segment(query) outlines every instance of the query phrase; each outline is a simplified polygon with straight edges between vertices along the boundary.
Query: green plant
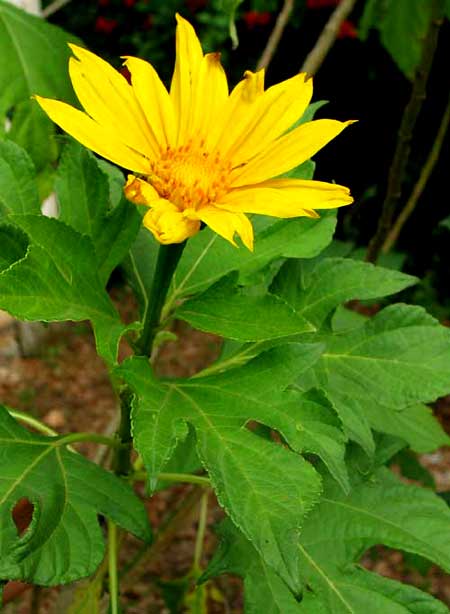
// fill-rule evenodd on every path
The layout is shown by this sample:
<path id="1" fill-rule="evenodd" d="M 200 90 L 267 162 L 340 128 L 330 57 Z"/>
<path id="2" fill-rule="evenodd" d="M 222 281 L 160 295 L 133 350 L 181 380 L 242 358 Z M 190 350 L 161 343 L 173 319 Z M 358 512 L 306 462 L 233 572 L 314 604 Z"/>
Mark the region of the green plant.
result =
<path id="1" fill-rule="evenodd" d="M 192 611 L 204 611 L 204 582 L 222 573 L 236 573 L 244 578 L 246 612 L 317 613 L 445 613 L 446 606 L 424 592 L 363 570 L 358 563 L 365 550 L 379 544 L 401 549 L 450 569 L 450 512 L 445 502 L 429 490 L 404 484 L 385 467 L 400 450 L 430 451 L 450 442 L 425 404 L 450 391 L 450 333 L 421 308 L 402 304 L 388 306 L 372 318 L 337 319 L 337 309 L 352 299 L 370 299 L 393 295 L 418 281 L 405 274 L 333 254 L 334 214 L 285 220 L 261 217 L 254 220 L 256 241 L 254 253 L 231 246 L 206 227 L 190 239 L 185 246 L 160 246 L 141 225 L 140 211 L 122 196 L 123 175 L 72 141 L 65 146 L 56 171 L 55 187 L 61 207 L 57 220 L 41 215 L 37 173 L 29 154 L 11 139 L 0 140 L 0 307 L 22 320 L 91 320 L 98 352 L 108 367 L 121 407 L 121 423 L 116 438 L 93 433 L 52 434 L 35 419 L 2 406 L 0 415 L 0 580 L 17 579 L 44 586 L 62 584 L 91 576 L 80 611 L 95 611 L 107 570 L 111 613 L 120 612 L 118 557 L 122 529 L 150 544 L 152 535 L 143 503 L 129 483 L 146 480 L 149 498 L 154 491 L 175 482 L 196 484 L 201 490 L 201 511 L 192 577 L 198 585 Z M 221 358 L 191 379 L 157 379 L 149 359 L 156 333 L 175 317 L 226 339 Z M 123 325 L 105 289 L 113 270 L 120 265 L 141 306 L 141 321 Z M 227 517 L 219 529 L 221 544 L 206 570 L 199 567 L 209 489 L 213 489 Z M 64 35 L 0 2 L 0 20 L 18 20 L 32 38 L 44 34 L 58 58 Z M 114 456 L 111 472 L 87 460 L 70 447 L 84 440 L 111 447 Z M 10 512 L 24 498 L 33 505 L 31 525 L 19 536 Z M 49 96 L 64 97 L 67 78 L 42 74 Z M 116 348 L 125 334 L 135 348 L 135 355 L 118 365 Z M 30 92 L 22 88 L 0 99 L 6 113 Z M 98 514 L 107 518 L 107 556 Z M 297 169 L 298 176 L 312 178 L 313 163 Z M 34 73 L 22 70 L 20 83 Z M 131 463 L 132 446 L 139 458 Z"/>

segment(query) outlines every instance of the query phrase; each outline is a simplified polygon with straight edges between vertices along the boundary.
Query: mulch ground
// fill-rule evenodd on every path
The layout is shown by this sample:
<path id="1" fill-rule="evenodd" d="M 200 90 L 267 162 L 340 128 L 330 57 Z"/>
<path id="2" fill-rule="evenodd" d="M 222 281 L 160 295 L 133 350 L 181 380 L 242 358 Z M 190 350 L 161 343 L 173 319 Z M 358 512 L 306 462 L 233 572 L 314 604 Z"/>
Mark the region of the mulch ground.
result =
<path id="1" fill-rule="evenodd" d="M 36 416 L 60 433 L 86 431 L 110 434 L 114 432 L 117 403 L 102 361 L 96 355 L 91 330 L 86 324 L 51 325 L 37 356 L 21 357 L 17 351 L 15 327 L 0 317 L 0 402 Z M 170 527 L 160 532 L 163 536 L 150 551 L 142 552 L 139 541 L 127 537 L 122 549 L 122 564 L 126 566 L 141 557 L 124 579 L 124 604 L 129 614 L 168 614 L 162 595 L 167 589 L 173 595 L 186 584 L 192 583 L 187 576 L 191 570 L 201 492 L 190 486 L 176 486 L 155 495 L 147 505 L 150 518 L 157 535 L 160 528 Z M 179 340 L 165 343 L 157 358 L 156 369 L 159 374 L 183 377 L 191 375 L 213 361 L 220 351 L 220 339 L 193 330 L 183 323 L 176 323 L 174 330 Z M 377 546 L 364 556 L 363 565 L 378 573 L 419 587 L 450 605 L 450 578 L 434 566 L 425 566 L 400 552 Z M 75 588 L 27 590 L 5 607 L 6 614 L 57 613 L 66 612 Z M 240 579 L 226 576 L 206 585 L 208 614 L 238 614 L 242 612 L 242 583 Z M 433 475 L 439 491 L 450 491 L 450 449 L 443 449 L 420 457 L 420 461 Z M 223 515 L 212 494 L 209 500 L 208 528 L 203 554 L 204 566 L 217 544 L 213 528 Z M 444 427 L 450 433 L 450 397 L 440 400 L 436 405 L 436 412 Z M 78 445 L 78 451 L 97 461 L 101 458 L 101 449 L 91 444 Z M 130 318 L 135 308 L 128 294 L 116 294 L 124 308 L 125 319 Z M 123 345 L 121 355 L 126 356 L 130 350 Z"/>

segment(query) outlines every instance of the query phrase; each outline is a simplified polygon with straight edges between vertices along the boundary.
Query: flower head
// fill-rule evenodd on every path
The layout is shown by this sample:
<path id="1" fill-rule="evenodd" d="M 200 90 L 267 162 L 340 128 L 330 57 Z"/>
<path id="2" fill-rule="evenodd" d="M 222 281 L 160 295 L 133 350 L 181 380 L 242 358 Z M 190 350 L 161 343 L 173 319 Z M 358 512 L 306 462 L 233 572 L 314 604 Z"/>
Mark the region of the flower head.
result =
<path id="1" fill-rule="evenodd" d="M 316 181 L 280 177 L 285 173 L 307 160 L 351 123 L 322 119 L 309 122 L 289 130 L 307 108 L 312 96 L 312 81 L 301 73 L 264 91 L 264 71 L 248 72 L 230 93 L 218 53 L 204 54 L 192 26 L 177 15 L 176 60 L 170 91 L 166 89 L 151 64 L 138 58 L 126 57 L 125 64 L 131 75 L 131 83 L 105 61 L 83 48 L 71 44 L 75 57 L 70 59 L 69 70 L 74 89 L 85 113 L 62 102 L 35 96 L 40 105 L 59 126 L 94 152 L 131 171 L 125 187 L 125 195 L 134 203 L 149 206 L 142 223 L 164 244 L 181 242 L 195 234 L 203 223 L 232 243 L 236 233 L 250 250 L 253 246 L 253 229 L 246 212 L 285 218 L 317 215 L 314 209 L 333 208 L 353 202 L 349 190 L 342 186 Z"/>

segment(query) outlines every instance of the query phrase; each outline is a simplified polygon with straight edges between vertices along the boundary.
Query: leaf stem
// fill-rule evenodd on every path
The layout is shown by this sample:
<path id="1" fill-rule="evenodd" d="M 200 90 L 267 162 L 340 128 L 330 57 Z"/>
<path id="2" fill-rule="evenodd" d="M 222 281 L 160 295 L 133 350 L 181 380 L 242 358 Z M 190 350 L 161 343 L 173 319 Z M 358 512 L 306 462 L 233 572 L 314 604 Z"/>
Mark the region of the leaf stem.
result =
<path id="1" fill-rule="evenodd" d="M 60 446 L 63 445 L 67 445 L 80 442 L 91 442 L 100 444 L 105 445 L 112 448 L 121 449 L 124 445 L 116 439 L 102 435 L 94 433 L 89 433 L 71 433 L 67 435 L 57 437 L 56 445 Z"/>
<path id="2" fill-rule="evenodd" d="M 153 344 L 160 322 L 161 314 L 170 285 L 174 273 L 185 246 L 186 242 L 168 245 L 160 245 L 159 249 L 157 262 L 152 284 L 150 296 L 150 304 L 146 314 L 142 333 L 136 345 L 136 354 L 140 356 L 151 356 Z"/>
<path id="3" fill-rule="evenodd" d="M 158 480 L 165 481 L 194 484 L 199 485 L 205 487 L 210 487 L 211 485 L 209 478 L 193 474 L 173 473 L 158 473 Z M 130 478 L 134 481 L 145 481 L 147 478 L 147 473 L 144 471 L 138 471 L 130 475 Z"/>
<path id="4" fill-rule="evenodd" d="M 118 573 L 117 564 L 118 548 L 117 531 L 117 527 L 112 521 L 108 519 L 108 583 L 110 599 L 110 610 L 111 614 L 119 614 L 120 610 L 119 603 Z"/>
<path id="5" fill-rule="evenodd" d="M 207 521 L 208 503 L 209 492 L 205 491 L 202 496 L 200 502 L 200 506 L 198 526 L 194 551 L 193 572 L 195 576 L 201 572 L 201 560 L 202 554 Z"/>

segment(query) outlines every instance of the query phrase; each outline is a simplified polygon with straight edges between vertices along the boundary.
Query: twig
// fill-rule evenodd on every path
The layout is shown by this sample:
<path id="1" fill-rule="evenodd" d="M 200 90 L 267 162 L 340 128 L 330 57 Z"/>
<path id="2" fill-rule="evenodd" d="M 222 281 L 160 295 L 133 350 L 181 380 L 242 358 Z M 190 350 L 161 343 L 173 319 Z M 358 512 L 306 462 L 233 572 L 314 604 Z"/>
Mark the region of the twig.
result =
<path id="1" fill-rule="evenodd" d="M 389 171 L 387 190 L 376 232 L 369 244 L 366 256 L 366 262 L 376 262 L 386 236 L 389 231 L 397 204 L 401 196 L 401 191 L 410 152 L 412 136 L 419 114 L 426 96 L 426 86 L 438 40 L 439 30 L 443 20 L 439 9 L 442 3 L 438 0 L 434 4 L 434 9 L 426 37 L 424 41 L 421 59 L 416 71 L 410 98 L 404 112 L 402 119 L 394 157 Z"/>
<path id="2" fill-rule="evenodd" d="M 119 597 L 118 572 L 117 566 L 118 560 L 118 543 L 117 534 L 118 532 L 117 527 L 112 520 L 108 519 L 108 581 L 110 601 L 110 608 L 111 614 L 119 614 L 120 610 Z"/>
<path id="3" fill-rule="evenodd" d="M 450 122 L 450 97 L 449 99 L 440 124 L 437 135 L 427 159 L 422 169 L 417 182 L 406 204 L 389 232 L 383 245 L 381 251 L 385 253 L 389 252 L 395 244 L 404 225 L 409 218 L 416 206 L 431 175 L 438 160 Z"/>
<path id="4" fill-rule="evenodd" d="M 342 22 L 346 19 L 353 9 L 357 0 L 342 0 L 330 17 L 314 46 L 306 58 L 301 68 L 300 72 L 305 72 L 312 77 L 318 70 L 322 64 L 335 41 L 339 33 Z"/>
<path id="5" fill-rule="evenodd" d="M 193 571 L 195 575 L 200 575 L 201 571 L 201 562 L 203 550 L 204 540 L 207 523 L 208 501 L 209 492 L 205 490 L 200 501 L 199 519 L 194 552 Z"/>
<path id="6" fill-rule="evenodd" d="M 70 2 L 72 0 L 55 0 L 50 4 L 47 7 L 41 11 L 43 12 L 41 13 L 43 18 L 47 18 L 57 11 L 62 8 Z"/>
<path id="7" fill-rule="evenodd" d="M 285 0 L 282 8 L 278 16 L 274 27 L 270 35 L 265 48 L 257 64 L 256 70 L 258 71 L 264 68 L 266 69 L 270 63 L 275 53 L 289 19 L 294 6 L 294 0 Z"/>

